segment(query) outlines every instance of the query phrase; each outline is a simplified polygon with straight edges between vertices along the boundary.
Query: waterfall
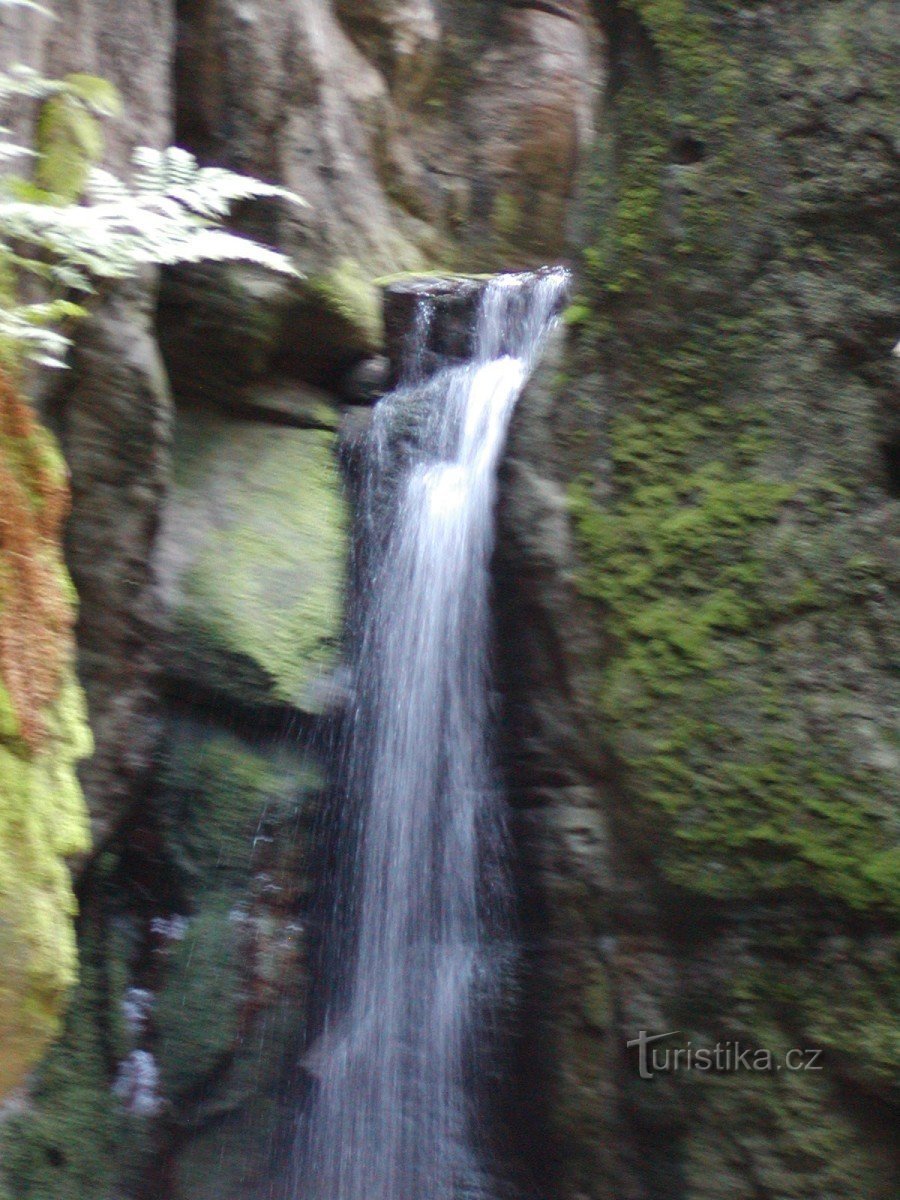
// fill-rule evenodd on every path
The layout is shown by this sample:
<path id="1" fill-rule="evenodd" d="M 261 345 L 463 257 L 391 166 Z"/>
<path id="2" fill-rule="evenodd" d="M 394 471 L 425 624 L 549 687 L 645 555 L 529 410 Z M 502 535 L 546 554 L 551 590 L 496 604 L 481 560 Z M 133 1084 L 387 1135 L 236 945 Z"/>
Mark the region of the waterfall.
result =
<path id="1" fill-rule="evenodd" d="M 490 1023 L 509 953 L 510 930 L 503 799 L 492 761 L 489 579 L 497 466 L 511 413 L 560 305 L 567 277 L 561 269 L 538 274 L 499 276 L 485 286 L 479 300 L 472 357 L 467 363 L 445 364 L 423 380 L 431 308 L 427 297 L 421 300 L 402 385 L 378 404 L 366 448 L 357 536 L 361 543 L 355 646 L 355 702 L 343 748 L 342 793 L 357 819 L 344 848 L 344 874 L 332 893 L 332 966 L 336 979 L 317 1040 L 304 1061 L 315 1082 L 301 1133 L 295 1194 L 298 1200 L 459 1200 L 493 1191 L 480 1148 L 477 1080 L 484 1069 Z"/>

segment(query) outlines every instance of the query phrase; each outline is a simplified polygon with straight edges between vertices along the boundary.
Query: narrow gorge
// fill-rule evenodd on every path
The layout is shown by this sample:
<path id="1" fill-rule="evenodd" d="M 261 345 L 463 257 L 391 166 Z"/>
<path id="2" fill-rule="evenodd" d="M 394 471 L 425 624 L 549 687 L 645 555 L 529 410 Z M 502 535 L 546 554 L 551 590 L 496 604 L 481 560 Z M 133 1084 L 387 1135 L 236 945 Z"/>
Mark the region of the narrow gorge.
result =
<path id="1" fill-rule="evenodd" d="M 235 205 L 230 226 L 287 256 L 296 275 L 238 262 L 171 265 L 97 288 L 63 371 L 9 372 L 0 352 L 0 1200 L 887 1200 L 897 1194 L 898 588 L 898 28 L 886 0 L 131 0 L 46 0 L 46 9 L 0 2 L 0 70 L 106 80 L 121 98 L 86 131 L 40 98 L 0 104 L 0 124 L 38 154 L 126 173 L 134 148 L 172 146 L 298 194 L 305 207 L 272 196 Z M 652 1069 L 666 1047 L 765 1049 L 770 1068 Z M 780 1069 L 792 1050 L 817 1054 L 809 1069 Z M 656 1061 L 640 1039 L 664 1035 Z"/>

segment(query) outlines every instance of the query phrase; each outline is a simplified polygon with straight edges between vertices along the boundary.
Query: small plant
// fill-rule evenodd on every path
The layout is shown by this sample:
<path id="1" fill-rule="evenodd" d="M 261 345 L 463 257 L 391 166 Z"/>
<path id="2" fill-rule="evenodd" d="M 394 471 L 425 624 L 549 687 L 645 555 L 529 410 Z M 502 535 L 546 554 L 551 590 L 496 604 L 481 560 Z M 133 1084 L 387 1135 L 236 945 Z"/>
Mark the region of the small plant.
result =
<path id="1" fill-rule="evenodd" d="M 94 76 L 74 73 L 61 80 L 46 80 L 29 68 L 20 66 L 0 75 L 0 108 L 18 98 L 40 101 L 36 150 L 14 143 L 9 129 L 0 124 L 0 163 L 29 158 L 36 160 L 33 181 L 11 176 L 0 182 L 0 347 L 11 347 L 15 354 L 48 366 L 62 367 L 70 341 L 58 324 L 87 314 L 81 300 L 95 290 L 98 281 L 129 278 L 148 266 L 205 261 L 246 261 L 282 273 L 297 274 L 285 255 L 222 227 L 233 203 L 256 198 L 275 198 L 301 206 L 305 202 L 289 190 L 217 167 L 201 167 L 189 152 L 174 146 L 160 151 L 140 146 L 133 155 L 131 178 L 124 181 L 98 165 L 104 145 L 99 117 L 115 117 L 121 110 L 121 100 L 113 84 Z M 22 284 L 28 276 L 42 281 L 38 300 L 22 301 Z M 46 9 L 30 0 L 0 0 L 0 6 L 16 5 L 46 13 Z"/>

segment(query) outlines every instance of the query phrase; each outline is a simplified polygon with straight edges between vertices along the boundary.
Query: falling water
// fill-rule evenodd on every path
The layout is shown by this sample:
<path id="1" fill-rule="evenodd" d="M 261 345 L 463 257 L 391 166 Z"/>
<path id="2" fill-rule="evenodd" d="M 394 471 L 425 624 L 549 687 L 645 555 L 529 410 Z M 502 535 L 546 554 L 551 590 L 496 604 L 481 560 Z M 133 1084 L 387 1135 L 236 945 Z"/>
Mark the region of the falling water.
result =
<path id="1" fill-rule="evenodd" d="M 334 894 L 333 936 L 343 958 L 320 1036 L 305 1059 L 315 1084 L 301 1139 L 297 1200 L 459 1200 L 492 1192 L 480 1149 L 477 1090 L 509 937 L 503 802 L 493 770 L 491 749 L 489 565 L 492 551 L 496 468 L 511 413 L 561 302 L 567 274 L 555 269 L 536 275 L 498 277 L 486 286 L 480 300 L 472 359 L 420 380 L 430 309 L 422 300 L 405 384 L 378 405 L 368 443 L 358 532 L 364 546 L 355 670 L 355 706 L 344 751 L 344 794 L 358 805 L 358 828 L 350 838 L 347 883 Z"/>

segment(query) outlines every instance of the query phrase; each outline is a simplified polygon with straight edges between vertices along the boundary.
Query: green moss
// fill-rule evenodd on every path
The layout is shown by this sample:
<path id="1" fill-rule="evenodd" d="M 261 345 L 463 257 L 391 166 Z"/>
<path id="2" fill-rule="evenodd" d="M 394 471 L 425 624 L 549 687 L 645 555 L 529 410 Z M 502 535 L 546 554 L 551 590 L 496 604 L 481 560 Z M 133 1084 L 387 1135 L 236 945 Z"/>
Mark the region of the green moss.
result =
<path id="1" fill-rule="evenodd" d="M 852 1118 L 835 1103 L 831 1083 L 818 1072 L 784 1071 L 751 1079 L 739 1073 L 705 1074 L 701 1085 L 690 1086 L 687 1101 L 694 1115 L 684 1147 L 686 1194 L 701 1200 L 723 1196 L 747 1198 L 756 1195 L 807 1197 L 831 1196 L 836 1197 L 880 1196 L 883 1192 L 883 1166 L 861 1140 L 859 1130 Z M 785 1053 L 791 1046 L 780 1030 L 770 1025 L 753 1042 Z"/>
<path id="2" fill-rule="evenodd" d="M 515 238 L 523 222 L 522 202 L 515 196 L 507 192 L 499 192 L 494 200 L 491 215 L 491 224 L 494 230 L 501 239 L 508 240 Z"/>
<path id="3" fill-rule="evenodd" d="M 327 314 L 340 320 L 348 329 L 348 338 L 364 352 L 375 353 L 383 342 L 382 310 L 379 295 L 373 279 L 354 259 L 344 258 L 326 272 L 309 276 L 305 283 L 305 290 L 311 302 L 323 308 Z"/>
<path id="4" fill-rule="evenodd" d="M 3 1032 L 4 1051 L 0 1068 L 0 1094 L 12 1086 L 58 1030 L 60 1012 L 78 971 L 72 920 L 76 905 L 65 857 L 88 848 L 89 836 L 84 800 L 75 775 L 75 764 L 90 748 L 81 692 L 69 674 L 56 705 L 48 712 L 49 738 L 42 751 L 34 755 L 15 742 L 0 742 L 0 955 L 5 966 L 0 981 L 0 1028 Z M 0 686 L 0 710 L 6 713 L 3 723 L 8 730 L 10 709 Z"/>
<path id="5" fill-rule="evenodd" d="M 722 66 L 722 48 L 713 37 L 709 18 L 691 6 L 687 0 L 622 0 L 623 7 L 637 14 L 666 63 L 683 79 L 689 81 L 704 81 Z"/>
<path id="6" fill-rule="evenodd" d="M 44 102 L 39 113 L 36 140 L 39 155 L 35 172 L 35 183 L 53 203 L 73 203 L 82 198 L 90 170 L 102 157 L 104 145 L 102 129 L 97 117 L 118 115 L 121 110 L 121 99 L 116 88 L 104 78 L 76 72 L 67 76 L 62 82 L 60 91 Z"/>
<path id="7" fill-rule="evenodd" d="M 896 1092 L 898 973 L 892 919 L 898 907 L 896 691 L 889 664 L 896 622 L 892 498 L 879 458 L 895 384 L 889 367 L 892 223 L 890 156 L 875 144 L 886 128 L 897 31 L 884 4 L 796 5 L 788 22 L 770 12 L 703 0 L 626 0 L 605 7 L 611 66 L 586 220 L 592 231 L 569 340 L 569 375 L 553 413 L 555 442 L 566 454 L 587 614 L 583 630 L 596 632 L 592 662 L 582 665 L 595 695 L 595 740 L 607 751 L 598 787 L 609 808 L 613 856 L 638 893 L 658 905 L 660 942 L 629 941 L 614 969 L 617 1006 L 626 1014 L 655 1012 L 658 1028 L 683 1029 L 695 1047 L 737 1038 L 742 1045 L 822 1047 L 821 1072 L 685 1072 L 634 1086 L 587 1043 L 593 997 L 580 991 L 568 1019 L 580 1035 L 562 1048 L 562 1121 L 568 1188 L 595 1197 L 617 1189 L 616 1167 L 603 1157 L 609 1101 L 586 1086 L 592 1076 L 621 1091 L 639 1129 L 665 1131 L 659 1153 L 642 1141 L 643 1189 L 700 1198 L 880 1196 L 890 1176 L 890 1133 L 880 1122 Z M 561 902 L 582 921 L 594 909 L 574 892 Z M 604 897 L 606 919 L 617 924 L 618 901 Z"/>
<path id="8" fill-rule="evenodd" d="M 602 673 L 597 694 L 603 717 L 631 771 L 632 784 L 667 823 L 671 839 L 661 844 L 660 864 L 675 883 L 721 896 L 792 887 L 813 887 L 857 907 L 895 903 L 887 815 L 871 798 L 882 790 L 879 771 L 857 761 L 838 735 L 810 742 L 790 702 L 767 631 L 786 609 L 813 606 L 821 585 L 809 578 L 790 596 L 773 595 L 768 587 L 784 549 L 768 532 L 799 493 L 800 483 L 771 479 L 738 463 L 713 459 L 737 425 L 717 406 L 680 411 L 676 385 L 669 379 L 670 414 L 666 420 L 659 402 L 613 420 L 609 451 L 616 466 L 617 492 L 614 502 L 599 507 L 582 484 L 573 489 L 572 503 L 585 560 L 581 590 L 601 604 L 618 649 Z"/>
<path id="9" fill-rule="evenodd" d="M 160 774 L 160 794 L 157 804 L 169 859 L 184 875 L 182 887 L 200 904 L 204 893 L 238 889 L 247 884 L 255 853 L 255 837 L 264 821 L 275 822 L 294 812 L 301 792 L 318 784 L 311 767 L 302 774 L 294 757 L 281 759 L 276 751 L 256 750 L 234 736 L 210 731 L 201 726 L 185 725 L 171 729 L 167 737 L 167 750 Z"/>
<path id="10" fill-rule="evenodd" d="M 268 849 L 276 839 L 284 839 L 284 853 L 290 853 L 307 796 L 322 784 L 314 767 L 295 752 L 268 747 L 257 749 L 237 737 L 199 724 L 181 722 L 169 727 L 155 807 L 174 886 L 190 900 L 191 915 L 183 939 L 171 945 L 167 953 L 168 968 L 153 1016 L 159 1035 L 156 1050 L 166 1094 L 176 1099 L 196 1092 L 218 1069 L 227 1067 L 235 1055 L 267 970 L 264 958 L 265 936 L 261 934 L 254 892 L 265 862 L 264 883 L 274 889 L 280 868 Z M 258 1065 L 250 1055 L 248 1087 L 255 1082 Z M 255 948 L 252 973 L 245 962 L 248 942 Z M 292 864 L 292 888 L 303 890 Z M 239 1086 L 234 1080 L 224 1088 L 231 1095 Z"/>
<path id="11" fill-rule="evenodd" d="M 204 686 L 248 702 L 312 703 L 308 688 L 315 674 L 333 663 L 341 628 L 346 517 L 330 431 L 287 431 L 198 415 L 183 420 L 178 438 L 176 469 L 177 501 L 195 524 L 195 556 L 180 582 L 183 599 L 175 614 L 179 648 L 175 669 L 200 681 Z"/>
<path id="12" fill-rule="evenodd" d="M 103 149 L 103 138 L 99 123 L 78 101 L 64 93 L 47 100 L 42 109 L 38 127 L 38 144 L 40 155 L 35 175 L 38 185 L 49 195 L 60 201 L 69 203 L 77 201 L 84 192 L 90 168 L 101 158 Z"/>
<path id="13" fill-rule="evenodd" d="M 741 1000 L 753 1004 L 752 1012 L 773 1018 L 780 1013 L 791 1013 L 797 1027 L 803 1028 L 808 1044 L 818 1046 L 833 1061 L 853 1062 L 856 1074 L 868 1078 L 872 1087 L 893 1087 L 900 1073 L 900 1035 L 894 1015 L 900 998 L 900 957 L 895 939 L 889 934 L 876 931 L 830 936 L 817 949 L 816 959 L 810 961 L 808 940 L 794 931 L 793 936 L 768 932 L 768 956 L 755 964 L 755 969 L 734 983 Z"/>
<path id="14" fill-rule="evenodd" d="M 207 909 L 191 920 L 186 935 L 172 953 L 165 987 L 158 996 L 155 1017 L 161 1031 L 157 1052 L 165 1093 L 176 1098 L 209 1077 L 236 1048 L 243 1005 L 247 998 L 242 993 L 240 929 L 231 917 L 225 903 Z"/>
<path id="15" fill-rule="evenodd" d="M 123 106 L 121 95 L 115 85 L 105 78 L 86 73 L 77 72 L 68 74 L 63 81 L 67 94 L 79 100 L 86 109 L 99 116 L 117 117 L 122 114 Z"/>
<path id="16" fill-rule="evenodd" d="M 0 1133 L 0 1176 L 16 1200 L 107 1200 L 114 1186 L 117 1155 L 127 1122 L 111 1091 L 111 1065 L 108 1059 L 101 1002 L 103 988 L 96 941 L 83 944 L 82 978 L 67 1015 L 65 1032 L 36 1075 L 27 1108 L 7 1118 Z"/>
<path id="17" fill-rule="evenodd" d="M 822 452 L 808 454 L 816 398 L 801 399 L 815 372 L 795 338 L 781 343 L 788 278 L 765 290 L 755 273 L 757 258 L 787 237 L 782 193 L 760 190 L 761 164 L 771 155 L 763 116 L 748 130 L 741 114 L 757 99 L 744 50 L 720 37 L 721 15 L 710 6 L 678 0 L 625 0 L 635 19 L 613 47 L 617 63 L 592 197 L 596 234 L 586 256 L 585 306 L 576 327 L 588 372 L 601 366 L 615 398 L 604 397 L 601 452 L 610 467 L 596 493 L 588 449 L 597 442 L 596 421 L 569 437 L 587 469 L 571 497 L 585 565 L 581 589 L 597 603 L 610 638 L 597 689 L 602 718 L 626 771 L 641 829 L 656 829 L 660 862 L 669 878 L 688 889 L 727 897 L 803 886 L 860 908 L 892 906 L 898 899 L 890 826 L 889 750 L 876 734 L 877 750 L 866 756 L 843 714 L 853 709 L 837 670 L 810 692 L 807 640 L 860 642 L 853 619 L 866 595 L 887 585 L 881 561 L 866 579 L 850 564 L 848 545 L 868 539 L 848 515 L 860 508 L 859 480 L 851 464 L 861 451 L 846 442 L 832 453 L 835 418 L 814 433 Z M 871 418 L 857 403 L 858 388 L 843 381 L 843 410 L 862 428 Z M 821 255 L 816 270 L 850 270 Z M 810 295 L 822 305 L 826 294 L 818 278 Z M 781 631 L 797 627 L 795 649 Z M 797 360 L 798 376 L 778 366 Z"/>
<path id="18" fill-rule="evenodd" d="M 0 962 L 0 1037 L 4 1046 L 0 1062 L 0 1095 L 15 1086 L 59 1029 L 59 1015 L 78 972 L 73 921 L 76 906 L 66 858 L 89 848 L 88 814 L 75 773 L 76 763 L 92 750 L 83 699 L 68 658 L 67 626 L 59 620 L 58 607 L 74 604 L 74 590 L 59 558 L 59 548 L 48 538 L 34 538 L 34 530 L 9 528 L 0 548 L 0 620 L 13 647 L 24 637 L 29 650 L 46 655 L 62 654 L 62 676 L 51 683 L 57 692 L 49 704 L 43 694 L 32 701 L 38 711 L 28 713 L 41 735 L 27 741 L 23 734 L 23 692 L 0 682 Z M 37 428 L 29 438 L 0 437 L 0 466 L 22 487 L 23 504 L 38 514 L 56 488 L 64 467 L 49 435 Z M 45 609 L 22 616 L 17 607 L 4 611 L 25 576 L 20 558 L 30 555 L 46 595 Z"/>
<path id="19" fill-rule="evenodd" d="M 0 249 L 0 306 L 6 309 L 12 309 L 18 302 L 18 298 L 16 274 L 12 264 L 12 255 L 8 250 Z M 15 338 L 0 336 L 0 369 L 13 374 L 20 366 L 21 345 Z"/>
<path id="20" fill-rule="evenodd" d="M 602 1032 L 608 1029 L 613 1019 L 613 1001 L 608 973 L 604 968 L 598 966 L 582 991 L 582 1009 L 586 1023 L 591 1029 Z"/>
<path id="21" fill-rule="evenodd" d="M 649 56 L 636 53 L 633 45 L 624 71 L 618 71 L 610 96 L 606 131 L 598 141 L 590 203 L 597 214 L 597 236 L 584 252 L 588 278 L 612 300 L 631 293 L 650 295 L 662 285 L 667 295 L 674 286 L 728 251 L 732 231 L 726 213 L 740 210 L 750 202 L 746 173 L 735 128 L 745 80 L 735 55 L 718 38 L 708 17 L 684 0 L 628 0 L 623 6 L 637 17 L 635 44 L 651 43 L 654 53 Z M 696 146 L 699 161 L 691 167 L 678 166 L 682 145 Z M 680 255 L 684 265 L 663 263 L 668 252 Z"/>

